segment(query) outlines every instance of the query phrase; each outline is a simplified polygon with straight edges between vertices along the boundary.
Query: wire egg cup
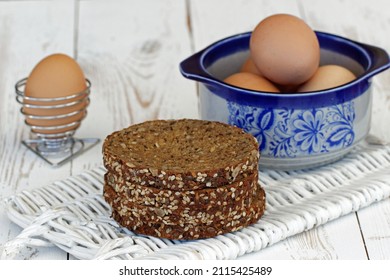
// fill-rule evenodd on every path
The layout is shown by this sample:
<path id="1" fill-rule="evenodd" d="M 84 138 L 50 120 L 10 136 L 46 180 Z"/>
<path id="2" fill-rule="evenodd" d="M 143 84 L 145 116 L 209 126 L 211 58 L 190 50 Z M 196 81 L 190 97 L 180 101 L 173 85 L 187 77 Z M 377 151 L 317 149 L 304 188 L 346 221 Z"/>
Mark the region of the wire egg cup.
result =
<path id="1" fill-rule="evenodd" d="M 90 102 L 90 96 L 91 82 L 86 78 L 87 87 L 84 91 L 64 97 L 52 98 L 41 98 L 25 96 L 24 90 L 28 78 L 23 78 L 15 84 L 16 98 L 17 102 L 22 105 L 20 111 L 25 117 L 25 124 L 30 126 L 32 139 L 22 140 L 22 144 L 52 166 L 60 166 L 96 145 L 100 140 L 97 138 L 74 138 L 75 132 L 87 114 L 87 108 Z M 70 123 L 62 124 L 48 124 L 51 120 L 60 122 L 65 119 L 75 117 Z M 61 110 L 82 105 L 83 102 L 85 105 L 70 112 L 65 113 L 61 113 Z M 53 114 L 48 115 L 36 114 L 39 110 L 43 111 L 52 110 Z M 47 122 L 46 124 L 39 124 L 40 121 Z"/>

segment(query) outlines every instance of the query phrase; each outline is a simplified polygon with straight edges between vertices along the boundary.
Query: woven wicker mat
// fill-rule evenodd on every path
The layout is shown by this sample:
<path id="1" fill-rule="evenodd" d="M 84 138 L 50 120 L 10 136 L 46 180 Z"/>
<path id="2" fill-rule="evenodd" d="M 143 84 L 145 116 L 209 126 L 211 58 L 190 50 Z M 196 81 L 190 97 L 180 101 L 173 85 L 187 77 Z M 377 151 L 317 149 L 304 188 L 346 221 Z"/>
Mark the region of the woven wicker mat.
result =
<path id="1" fill-rule="evenodd" d="M 257 251 L 296 234 L 310 229 L 367 206 L 390 196 L 390 146 L 371 146 L 359 146 L 343 159 L 333 164 L 312 170 L 285 172 L 266 170 L 260 171 L 260 181 L 267 193 L 267 209 L 263 217 L 255 224 L 236 232 L 198 241 L 174 241 L 135 234 L 121 227 L 110 218 L 110 208 L 101 196 L 102 191 L 104 168 L 98 168 L 34 190 L 22 192 L 5 200 L 5 205 L 9 218 L 24 229 L 15 239 L 9 241 L 0 248 L 1 258 L 14 258 L 25 246 L 50 246 L 55 245 L 80 259 L 234 259 L 244 254 Z"/>

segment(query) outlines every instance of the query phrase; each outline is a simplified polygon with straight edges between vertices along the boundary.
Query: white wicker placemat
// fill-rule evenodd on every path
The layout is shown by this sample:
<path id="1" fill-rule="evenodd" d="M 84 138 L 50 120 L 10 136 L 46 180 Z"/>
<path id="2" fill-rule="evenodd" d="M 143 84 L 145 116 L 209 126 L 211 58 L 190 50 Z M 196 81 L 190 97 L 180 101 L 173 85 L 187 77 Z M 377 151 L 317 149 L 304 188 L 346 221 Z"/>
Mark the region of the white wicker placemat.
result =
<path id="1" fill-rule="evenodd" d="M 5 200 L 5 205 L 9 218 L 24 229 L 15 239 L 9 241 L 0 248 L 0 257 L 3 259 L 15 257 L 21 249 L 27 246 L 50 246 L 55 245 L 80 259 L 234 259 L 241 255 L 260 250 L 286 238 L 320 225 L 384 199 L 390 197 L 390 146 L 370 146 L 358 147 L 345 158 L 333 164 L 313 170 L 282 172 L 268 170 L 260 172 L 260 181 L 267 193 L 267 208 L 263 217 L 255 224 L 236 232 L 198 241 L 174 241 L 135 234 L 121 227 L 110 218 L 110 208 L 101 196 L 103 183 L 104 168 L 97 168 L 34 190 L 22 192 Z"/>

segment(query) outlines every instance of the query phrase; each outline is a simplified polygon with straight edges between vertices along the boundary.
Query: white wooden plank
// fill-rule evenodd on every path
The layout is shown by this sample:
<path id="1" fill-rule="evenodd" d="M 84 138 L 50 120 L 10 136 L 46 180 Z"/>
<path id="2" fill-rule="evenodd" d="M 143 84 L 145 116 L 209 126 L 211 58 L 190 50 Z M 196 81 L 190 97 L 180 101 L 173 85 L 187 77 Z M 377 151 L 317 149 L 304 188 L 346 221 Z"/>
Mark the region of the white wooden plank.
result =
<path id="1" fill-rule="evenodd" d="M 257 252 L 245 255 L 239 258 L 240 259 L 296 260 L 333 260 L 337 259 L 344 260 L 355 260 L 368 258 L 363 247 L 359 250 L 353 249 L 358 244 L 362 244 L 362 239 L 359 233 L 359 227 L 356 221 L 355 212 L 346 216 L 342 217 L 327 224 L 314 229 L 294 236 Z M 352 231 L 354 234 L 344 234 Z"/>
<path id="2" fill-rule="evenodd" d="M 73 18 L 74 6 L 73 1 L 43 1 L 15 2 L 1 1 L 0 6 L 0 94 L 1 98 L 0 109 L 0 199 L 19 191 L 41 186 L 54 180 L 67 177 L 70 172 L 70 165 L 60 169 L 52 169 L 21 145 L 21 140 L 29 137 L 29 129 L 24 125 L 23 118 L 19 111 L 19 107 L 15 100 L 14 85 L 17 80 L 27 76 L 37 62 L 47 55 L 56 52 L 61 52 L 71 55 L 73 54 Z M 10 223 L 4 212 L 4 209 L 0 209 L 0 222 L 1 226 L 0 237 L 0 244 L 15 237 L 22 229 Z M 40 251 L 31 250 L 31 255 L 23 256 L 34 259 L 47 258 L 55 258 L 62 259 L 66 258 L 66 254 L 59 250 L 44 250 L 47 254 L 41 256 Z"/>
<path id="3" fill-rule="evenodd" d="M 367 248 L 367 252 L 370 259 L 375 260 L 386 259 L 390 259 L 390 199 L 387 199 L 371 206 L 371 207 L 359 211 L 359 216 L 361 228 L 364 235 L 364 240 Z"/>
<path id="4" fill-rule="evenodd" d="M 228 2 L 220 0 L 198 1 L 190 1 L 191 19 L 191 24 L 195 49 L 200 49 L 217 40 L 227 36 L 246 31 L 250 31 L 261 20 L 269 15 L 277 13 L 287 13 L 296 15 L 308 21 L 309 26 L 316 19 L 321 18 L 324 11 L 328 14 L 343 3 L 334 1 L 334 5 L 328 6 L 324 2 L 320 7 L 316 6 L 308 1 L 257 1 L 237 0 Z M 334 222 L 341 227 L 333 227 L 330 225 L 325 225 L 319 228 L 306 233 L 301 234 L 287 240 L 280 245 L 276 245 L 260 253 L 253 257 L 266 258 L 300 259 L 311 258 L 328 258 L 332 259 L 341 257 L 356 256 L 356 258 L 365 258 L 364 244 L 359 238 L 360 233 L 357 221 L 353 214 L 344 219 L 351 227 L 349 231 L 344 231 L 341 222 Z M 344 243 L 337 242 L 337 239 L 331 239 L 326 236 L 337 236 L 342 235 L 346 240 L 350 240 L 350 247 L 346 253 Z M 342 12 L 331 17 L 323 17 L 329 21 L 338 22 L 343 16 Z M 323 248 L 318 248 L 318 244 L 322 244 Z M 324 256 L 320 256 L 323 252 Z M 318 256 L 315 255 L 317 251 Z"/>

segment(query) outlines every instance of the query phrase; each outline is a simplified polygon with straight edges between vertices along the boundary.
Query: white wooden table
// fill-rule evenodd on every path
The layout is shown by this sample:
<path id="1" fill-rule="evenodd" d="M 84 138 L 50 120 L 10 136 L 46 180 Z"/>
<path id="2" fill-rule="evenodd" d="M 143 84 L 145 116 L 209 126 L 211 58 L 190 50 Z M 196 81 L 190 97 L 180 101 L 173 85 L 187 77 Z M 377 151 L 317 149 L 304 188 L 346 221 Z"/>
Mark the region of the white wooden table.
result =
<path id="1" fill-rule="evenodd" d="M 180 61 L 218 39 L 241 32 L 252 30 L 256 23 L 266 16 L 275 13 L 291 13 L 304 19 L 313 29 L 333 33 L 390 50 L 390 2 L 386 0 L 361 1 L 351 0 L 306 0 L 192 0 L 64 1 L 0 1 L 0 199 L 23 190 L 36 188 L 98 166 L 102 164 L 101 143 L 81 156 L 59 168 L 52 168 L 20 144 L 21 140 L 29 137 L 29 130 L 26 126 L 15 99 L 14 86 L 17 80 L 27 76 L 36 63 L 47 55 L 58 52 L 66 53 L 76 58 L 92 83 L 91 103 L 88 114 L 76 136 L 81 137 L 98 137 L 102 140 L 111 132 L 141 121 L 157 118 L 198 118 L 197 88 L 195 83 L 182 77 L 178 68 Z M 276 244 L 257 253 L 247 255 L 241 258 L 274 259 L 390 259 L 390 200 L 388 199 L 362 210 Z M 387 121 L 390 117 L 390 70 L 374 77 L 374 104 L 372 138 L 379 137 L 384 141 L 390 142 L 390 135 Z M 22 256 L 26 259 L 65 259 L 73 257 L 55 247 L 47 248 L 31 248 Z M 22 229 L 11 223 L 4 213 L 4 209 L 0 209 L 0 245 L 18 235 Z"/>

